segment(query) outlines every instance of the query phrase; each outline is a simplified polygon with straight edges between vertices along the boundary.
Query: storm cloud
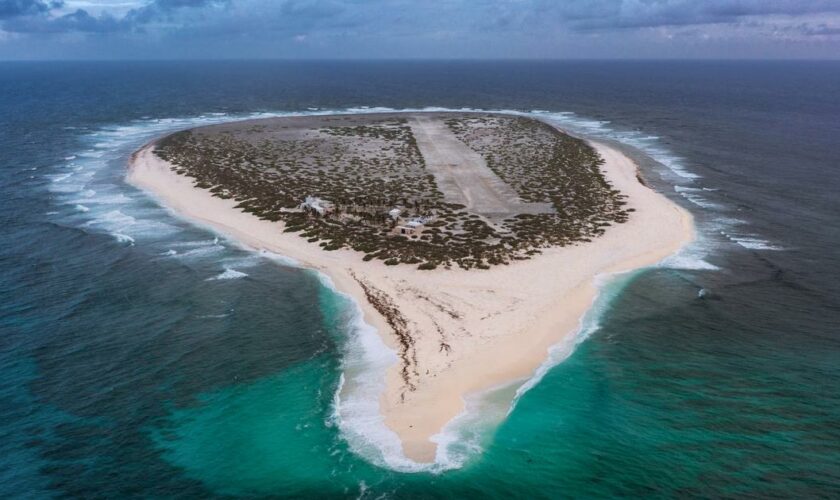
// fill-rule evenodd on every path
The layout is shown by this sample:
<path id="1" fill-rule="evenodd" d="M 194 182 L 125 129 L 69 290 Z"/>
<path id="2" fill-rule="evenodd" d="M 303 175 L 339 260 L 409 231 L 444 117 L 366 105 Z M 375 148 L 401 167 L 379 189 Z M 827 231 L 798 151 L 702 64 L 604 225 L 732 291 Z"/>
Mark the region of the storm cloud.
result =
<path id="1" fill-rule="evenodd" d="M 0 0 L 0 25 L 5 31 L 40 33 L 80 32 L 97 33 L 135 30 L 151 23 L 175 19 L 181 10 L 198 10 L 202 8 L 227 4 L 230 0 L 156 0 L 133 9 L 120 18 L 106 12 L 95 17 L 84 9 L 77 9 L 71 12 L 53 15 L 67 4 L 63 1 L 45 2 L 41 0 Z"/>
<path id="2" fill-rule="evenodd" d="M 52 9 L 61 7 L 62 2 L 45 2 L 41 0 L 0 0 L 0 20 L 23 16 L 28 16 L 42 14 L 48 12 Z"/>
<path id="3" fill-rule="evenodd" d="M 586 1 L 574 0 L 570 2 L 550 3 L 557 12 L 558 16 L 571 22 L 573 26 L 582 29 L 594 29 L 627 28 L 735 23 L 746 18 L 773 15 L 800 16 L 807 14 L 840 12 L 840 0 L 813 0 L 809 1 L 795 0 L 604 0 Z"/>
<path id="4" fill-rule="evenodd" d="M 247 56 L 253 53 L 308 57 L 366 57 L 449 57 L 549 57 L 566 54 L 601 56 L 632 54 L 674 56 L 674 40 L 681 40 L 695 52 L 714 57 L 725 40 L 733 40 L 756 51 L 765 46 L 770 56 L 782 40 L 787 44 L 821 44 L 801 51 L 818 49 L 823 54 L 840 47 L 840 0 L 441 0 L 433 1 L 391 0 L 107 0 L 0 0 L 0 56 L 4 41 L 3 32 L 30 39 L 45 47 L 65 34 L 77 34 L 73 42 L 92 52 L 92 45 L 107 39 L 126 49 L 142 45 L 144 37 L 165 53 L 168 39 L 180 51 L 192 46 L 203 46 L 202 58 L 211 47 L 220 47 L 224 57 L 236 56 L 236 46 Z"/>

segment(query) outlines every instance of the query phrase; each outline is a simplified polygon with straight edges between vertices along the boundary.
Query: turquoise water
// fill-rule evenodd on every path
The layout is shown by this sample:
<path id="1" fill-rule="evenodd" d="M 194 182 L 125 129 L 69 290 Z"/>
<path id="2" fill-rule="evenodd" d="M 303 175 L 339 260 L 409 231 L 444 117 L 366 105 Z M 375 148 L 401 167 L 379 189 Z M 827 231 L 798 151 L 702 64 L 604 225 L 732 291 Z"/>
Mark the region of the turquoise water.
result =
<path id="1" fill-rule="evenodd" d="M 346 446 L 341 446 L 335 428 L 322 424 L 330 419 L 328 409 L 336 386 L 335 363 L 325 359 L 315 359 L 289 369 L 282 374 L 262 380 L 246 386 L 230 388 L 201 396 L 197 407 L 175 410 L 164 430 L 155 431 L 155 442 L 165 450 L 164 457 L 172 463 L 184 468 L 188 476 L 201 480 L 217 492 L 225 494 L 268 493 L 279 491 L 300 494 L 321 489 L 325 478 L 337 479 L 346 485 L 347 474 L 337 474 L 333 461 L 337 454 L 348 456 Z"/>
<path id="2" fill-rule="evenodd" d="M 684 365 L 679 378 L 661 376 L 681 354 L 673 338 L 666 357 L 651 345 L 657 326 L 650 314 L 696 300 L 693 296 L 673 296 L 681 277 L 671 270 L 653 269 L 616 282 L 610 306 L 600 315 L 599 342 L 583 342 L 570 357 L 547 373 L 541 382 L 519 399 L 516 408 L 498 428 L 485 428 L 480 444 L 461 468 L 438 474 L 402 474 L 375 467 L 348 449 L 331 409 L 341 366 L 328 356 L 318 357 L 256 382 L 200 395 L 195 405 L 173 411 L 162 428 L 154 431 L 157 445 L 166 450 L 163 457 L 219 494 L 258 495 L 282 491 L 291 495 L 339 495 L 422 494 L 432 484 L 440 497 L 529 495 L 534 497 L 573 496 L 655 496 L 771 494 L 780 486 L 791 492 L 803 487 L 796 470 L 790 468 L 790 455 L 805 445 L 831 459 L 833 444 L 810 437 L 814 426 L 828 424 L 811 405 L 799 401 L 801 415 L 778 414 L 773 404 L 781 395 L 774 387 L 775 367 L 768 367 L 754 375 L 769 378 L 760 390 L 752 380 L 729 379 L 740 373 L 737 350 L 724 348 L 706 355 L 715 358 L 721 373 L 709 374 L 704 368 L 710 361 L 694 354 L 679 361 Z M 649 311 L 621 311 L 625 303 L 654 298 Z M 761 463 L 750 460 L 758 450 L 767 454 Z M 739 418 L 732 418 L 732 404 L 738 405 Z M 767 491 L 757 490 L 754 484 L 767 483 Z M 735 357 L 729 367 L 720 357 Z M 719 385 L 708 379 L 719 376 Z M 827 479 L 833 473 L 826 465 Z"/>
<path id="3" fill-rule="evenodd" d="M 335 497 L 360 498 L 755 497 L 834 497 L 840 495 L 840 365 L 837 212 L 840 65 L 823 63 L 357 63 L 266 63 L 0 64 L 0 285 L 0 496 L 12 498 L 75 497 L 94 498 Z M 650 183 L 693 211 L 701 239 L 681 256 L 607 284 L 576 345 L 561 345 L 551 354 L 554 362 L 507 413 L 517 387 L 508 387 L 469 403 L 472 413 L 446 430 L 446 450 L 433 470 L 407 472 L 371 409 L 379 371 L 389 356 L 356 319 L 356 308 L 313 273 L 295 268 L 277 256 L 252 253 L 215 234 L 182 221 L 123 181 L 125 160 L 141 143 L 168 131 L 216 121 L 278 113 L 347 110 L 364 106 L 532 110 L 576 131 L 617 142 L 640 162 Z"/>

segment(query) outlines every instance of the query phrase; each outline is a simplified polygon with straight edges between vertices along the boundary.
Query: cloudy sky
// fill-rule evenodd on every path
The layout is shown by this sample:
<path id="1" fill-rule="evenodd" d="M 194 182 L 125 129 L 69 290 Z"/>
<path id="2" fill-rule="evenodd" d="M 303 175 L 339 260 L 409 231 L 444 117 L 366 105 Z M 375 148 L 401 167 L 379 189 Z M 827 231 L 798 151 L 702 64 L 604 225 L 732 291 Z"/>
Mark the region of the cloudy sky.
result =
<path id="1" fill-rule="evenodd" d="M 0 59 L 319 58 L 840 58 L 840 0 L 0 0 Z"/>

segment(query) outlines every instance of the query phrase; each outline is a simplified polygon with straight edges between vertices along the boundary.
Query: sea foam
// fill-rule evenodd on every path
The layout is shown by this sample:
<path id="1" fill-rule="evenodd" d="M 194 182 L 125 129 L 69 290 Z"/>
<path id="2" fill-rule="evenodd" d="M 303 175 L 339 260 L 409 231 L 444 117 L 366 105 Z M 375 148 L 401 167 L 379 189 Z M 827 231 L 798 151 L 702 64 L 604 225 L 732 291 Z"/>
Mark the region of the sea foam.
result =
<path id="1" fill-rule="evenodd" d="M 399 436 L 385 424 L 380 405 L 380 399 L 385 390 L 386 373 L 398 360 L 397 353 L 385 344 L 376 329 L 364 321 L 362 309 L 353 298 L 337 289 L 329 277 L 319 272 L 314 272 L 322 284 L 332 293 L 342 297 L 348 317 L 347 330 L 342 359 L 340 381 L 333 400 L 333 410 L 330 419 L 354 452 L 374 464 L 402 472 L 439 472 L 462 467 L 465 462 L 481 450 L 480 441 L 486 430 L 492 428 L 502 420 L 504 414 L 484 393 L 470 396 L 465 402 L 466 409 L 430 439 L 438 445 L 434 463 L 418 463 L 405 456 Z"/>
<path id="2" fill-rule="evenodd" d="M 322 284 L 335 294 L 340 295 L 349 307 L 348 337 L 345 342 L 340 380 L 334 399 L 331 419 L 354 452 L 375 464 L 401 471 L 409 472 L 423 470 L 424 466 L 413 461 L 404 456 L 400 439 L 384 422 L 379 401 L 385 389 L 386 371 L 398 361 L 395 351 L 387 347 L 374 327 L 364 322 L 362 311 L 358 303 L 349 296 L 337 290 L 331 280 L 321 273 L 316 273 Z"/>
<path id="3" fill-rule="evenodd" d="M 779 251 L 785 249 L 782 247 L 774 244 L 767 240 L 754 235 L 739 235 L 725 234 L 729 239 L 744 248 L 751 250 Z"/>
<path id="4" fill-rule="evenodd" d="M 398 436 L 385 425 L 379 408 L 379 398 L 385 387 L 385 373 L 398 359 L 396 353 L 386 346 L 374 328 L 364 322 L 360 306 L 346 295 L 338 292 L 326 276 L 317 273 L 323 284 L 350 302 L 347 335 L 343 354 L 341 382 L 334 397 L 333 420 L 354 452 L 381 466 L 403 471 L 439 471 L 460 467 L 471 457 L 480 452 L 485 431 L 497 425 L 528 390 L 535 386 L 550 369 L 570 356 L 577 345 L 599 328 L 598 320 L 624 279 L 620 276 L 599 283 L 599 293 L 589 312 L 582 318 L 577 332 L 552 348 L 549 357 L 534 373 L 532 377 L 468 397 L 465 401 L 465 411 L 449 423 L 433 439 L 439 446 L 434 464 L 419 464 L 405 457 Z M 120 241 L 133 243 L 165 229 L 148 223 L 171 217 L 165 210 L 144 213 L 140 208 L 148 199 L 128 194 L 109 169 L 109 165 L 122 164 L 119 160 L 150 139 L 174 130 L 230 121 L 272 117 L 406 111 L 493 111 L 541 118 L 583 135 L 614 140 L 633 146 L 652 157 L 686 184 L 701 178 L 686 167 L 683 159 L 662 147 L 658 137 L 633 131 L 614 130 L 609 121 L 588 119 L 569 112 L 462 109 L 431 107 L 399 110 L 385 107 L 362 107 L 339 110 L 313 109 L 301 112 L 266 112 L 242 114 L 212 113 L 195 117 L 138 120 L 93 131 L 86 136 L 88 147 L 67 156 L 65 167 L 72 167 L 76 175 L 59 174 L 50 179 L 52 188 L 78 216 L 88 218 L 87 226 L 107 231 Z M 202 258 L 212 256 L 226 248 L 216 240 L 168 243 L 163 255 L 181 258 Z M 668 265 L 698 269 L 715 269 L 694 254 L 671 260 Z M 283 265 L 298 266 L 297 261 L 269 252 L 259 252 L 261 256 L 272 259 Z M 212 279 L 234 279 L 247 275 L 230 267 Z M 744 245 L 759 243 L 741 238 Z M 80 214 L 79 205 L 89 209 Z M 695 197 L 695 201 L 708 202 Z"/>
<path id="5" fill-rule="evenodd" d="M 118 242 L 123 243 L 127 243 L 131 245 L 134 245 L 135 241 L 133 237 L 120 233 L 111 233 L 112 235 Z"/>
<path id="6" fill-rule="evenodd" d="M 226 268 L 223 272 L 215 276 L 206 279 L 206 281 L 229 280 L 247 277 L 249 274 L 232 269 Z"/>

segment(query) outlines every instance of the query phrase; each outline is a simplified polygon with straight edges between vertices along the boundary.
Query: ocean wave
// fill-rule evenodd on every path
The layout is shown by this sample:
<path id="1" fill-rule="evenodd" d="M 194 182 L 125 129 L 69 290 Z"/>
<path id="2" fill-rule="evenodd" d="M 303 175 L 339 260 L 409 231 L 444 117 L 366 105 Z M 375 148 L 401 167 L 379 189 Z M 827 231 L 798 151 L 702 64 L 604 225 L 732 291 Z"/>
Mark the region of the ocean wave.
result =
<path id="1" fill-rule="evenodd" d="M 423 472 L 438 473 L 463 467 L 471 459 L 483 451 L 483 442 L 489 437 L 490 431 L 502 422 L 521 394 L 534 385 L 550 367 L 563 360 L 555 356 L 540 369 L 527 387 L 521 388 L 522 381 L 515 381 L 478 393 L 467 395 L 464 401 L 465 409 L 429 439 L 438 445 L 434 461 L 430 463 L 418 463 L 405 456 L 399 436 L 385 424 L 379 402 L 385 389 L 387 370 L 398 361 L 397 353 L 385 345 L 376 329 L 364 322 L 361 307 L 352 297 L 336 289 L 331 280 L 321 273 L 316 273 L 322 284 L 348 304 L 349 317 L 347 325 L 348 335 L 343 350 L 340 380 L 333 399 L 333 410 L 328 423 L 338 427 L 342 437 L 353 452 L 376 465 L 401 472 Z"/>
<path id="2" fill-rule="evenodd" d="M 62 182 L 66 180 L 74 175 L 73 172 L 69 172 L 71 173 L 66 173 L 51 175 L 46 176 L 53 182 Z"/>
<path id="3" fill-rule="evenodd" d="M 751 250 L 778 251 L 785 250 L 785 248 L 774 244 L 767 240 L 754 235 L 738 235 L 724 234 L 727 238 L 744 248 Z"/>
<path id="4" fill-rule="evenodd" d="M 180 248 L 190 248 L 212 246 L 219 244 L 219 238 L 215 237 L 214 239 L 210 240 L 203 240 L 180 242 L 174 242 L 170 244 L 170 246 Z"/>
<path id="5" fill-rule="evenodd" d="M 105 205 L 120 205 L 128 203 L 133 199 L 122 193 L 117 194 L 86 197 L 79 198 L 74 201 L 78 202 L 82 202 L 90 204 Z"/>
<path id="6" fill-rule="evenodd" d="M 330 417 L 330 423 L 336 425 L 353 452 L 380 466 L 406 472 L 424 471 L 424 466 L 413 461 L 404 456 L 400 439 L 385 423 L 380 408 L 380 397 L 384 391 L 387 370 L 399 361 L 396 352 L 386 346 L 374 327 L 364 322 L 363 313 L 359 304 L 348 295 L 338 290 L 327 276 L 318 272 L 314 273 L 323 285 L 349 305 L 348 336 L 345 342 L 339 384 L 333 399 L 333 411 Z"/>
<path id="7" fill-rule="evenodd" d="M 197 318 L 202 319 L 219 319 L 227 317 L 231 314 L 228 312 L 229 313 L 215 314 L 209 314 L 201 315 L 197 316 Z"/>
<path id="8" fill-rule="evenodd" d="M 175 257 L 182 259 L 191 259 L 200 258 L 216 254 L 226 249 L 223 245 L 213 245 L 211 246 L 206 246 L 193 249 L 182 253 L 178 253 Z"/>
<path id="9" fill-rule="evenodd" d="M 269 256 L 256 253 L 249 250 L 245 256 L 235 256 L 222 258 L 219 263 L 225 268 L 230 268 L 245 269 L 252 268 L 264 263 L 267 258 L 273 260 Z"/>
<path id="10" fill-rule="evenodd" d="M 665 259 L 660 262 L 659 266 L 671 269 L 690 270 L 706 270 L 710 271 L 719 270 L 719 267 L 706 261 L 702 256 L 698 256 L 695 252 L 688 251 L 682 251 Z"/>
<path id="11" fill-rule="evenodd" d="M 290 267 L 303 268 L 302 264 L 298 261 L 290 257 L 289 257 L 262 249 L 256 251 L 259 256 L 275 262 L 281 265 Z"/>
<path id="12" fill-rule="evenodd" d="M 521 381 L 514 381 L 481 392 L 468 395 L 464 398 L 464 410 L 444 426 L 440 432 L 429 439 L 438 445 L 434 463 L 427 468 L 429 472 L 438 473 L 463 467 L 470 460 L 484 451 L 484 445 L 491 435 L 489 431 L 499 426 L 509 413 L 515 398 L 515 392 Z"/>
<path id="13" fill-rule="evenodd" d="M 706 260 L 715 250 L 719 246 L 719 242 L 709 234 L 709 230 L 703 231 L 695 227 L 694 239 L 688 244 L 681 247 L 677 252 L 666 257 L 657 263 L 654 267 L 665 268 L 679 270 L 704 271 L 716 271 L 721 269 Z"/>
<path id="14" fill-rule="evenodd" d="M 105 155 L 105 151 L 99 150 L 88 150 L 81 152 L 77 155 L 81 157 L 92 158 L 100 158 L 104 156 Z"/>
<path id="15" fill-rule="evenodd" d="M 676 175 L 668 180 L 674 184 L 674 190 L 683 198 L 693 205 L 712 212 L 724 213 L 733 210 L 724 203 L 709 197 L 719 190 L 713 187 L 685 185 L 696 183 L 703 177 L 689 169 L 684 158 L 671 151 L 661 143 L 659 137 L 637 131 L 628 131 L 611 128 L 609 121 L 585 119 L 569 112 L 534 111 L 533 114 L 543 117 L 563 128 L 596 138 L 601 137 L 623 143 L 639 150 Z M 700 254 L 708 253 L 713 245 L 705 233 L 721 232 L 728 238 L 742 247 L 754 250 L 782 250 L 785 249 L 756 235 L 733 236 L 733 228 L 748 224 L 745 221 L 730 217 L 715 215 L 710 223 L 704 217 L 698 224 L 698 233 L 705 242 L 691 245 L 693 254 L 685 251 L 667 261 L 667 266 L 683 269 L 717 270 L 717 266 L 707 263 Z"/>
<path id="16" fill-rule="evenodd" d="M 674 190 L 681 196 L 697 206 L 708 209 L 720 209 L 725 208 L 720 204 L 712 201 L 698 193 L 703 193 L 713 191 L 708 189 L 675 185 Z"/>
<path id="17" fill-rule="evenodd" d="M 249 276 L 246 273 L 229 268 L 225 268 L 223 272 L 213 277 L 205 279 L 206 281 L 229 280 L 243 278 Z"/>
<path id="18" fill-rule="evenodd" d="M 131 225 L 137 222 L 135 218 L 126 214 L 119 210 L 112 210 L 102 214 L 96 218 L 88 221 L 84 224 L 85 226 L 100 225 L 110 228 L 123 228 Z"/>
<path id="19" fill-rule="evenodd" d="M 89 217 L 87 221 L 81 224 L 84 227 L 104 230 L 112 234 L 120 234 L 118 240 L 123 241 L 119 238 L 130 238 L 133 244 L 138 237 L 154 235 L 158 237 L 168 235 L 176 232 L 177 228 L 158 220 L 136 217 L 125 213 L 120 209 L 93 212 L 91 208 L 77 203 L 75 210 L 85 217 Z"/>
<path id="20" fill-rule="evenodd" d="M 540 383 L 548 372 L 571 356 L 577 346 L 588 338 L 601 327 L 600 319 L 607 310 L 613 299 L 618 296 L 627 285 L 636 275 L 643 271 L 643 269 L 637 269 L 629 272 L 607 275 L 599 275 L 595 277 L 596 293 L 588 310 L 579 320 L 577 330 L 566 337 L 561 341 L 550 347 L 548 357 L 534 372 L 529 378 L 516 389 L 515 395 L 508 412 L 512 412 L 523 395 Z"/>
<path id="21" fill-rule="evenodd" d="M 130 236 L 120 233 L 111 233 L 112 235 L 118 242 L 123 243 L 127 243 L 133 246 L 135 243 L 135 239 Z"/>
<path id="22" fill-rule="evenodd" d="M 514 408 L 521 397 L 532 388 L 555 366 L 572 354 L 576 346 L 599 328 L 599 318 L 626 281 L 623 274 L 598 283 L 599 292 L 592 307 L 581 320 L 577 332 L 552 348 L 546 361 L 529 378 L 465 399 L 465 411 L 446 425 L 433 439 L 439 445 L 434 464 L 420 464 L 405 457 L 399 437 L 385 425 L 378 399 L 385 389 L 385 373 L 398 359 L 396 353 L 386 346 L 374 328 L 364 322 L 360 305 L 336 289 L 326 276 L 316 273 L 327 288 L 350 302 L 347 335 L 343 351 L 341 380 L 335 395 L 331 419 L 354 452 L 380 466 L 407 472 L 427 471 L 436 472 L 461 467 L 471 457 L 480 453 L 485 431 L 494 427 Z M 339 110 L 313 109 L 297 112 L 265 112 L 240 114 L 212 113 L 191 117 L 138 120 L 89 132 L 84 138 L 89 147 L 66 157 L 76 176 L 60 174 L 50 179 L 54 191 L 65 197 L 60 199 L 80 217 L 89 217 L 87 225 L 102 228 L 124 242 L 134 244 L 142 235 L 160 235 L 164 228 L 156 225 L 172 216 L 164 210 L 143 211 L 143 204 L 148 205 L 148 198 L 133 195 L 134 191 L 114 182 L 112 167 L 143 143 L 162 134 L 180 129 L 225 122 L 270 117 L 411 111 L 491 111 L 542 118 L 574 133 L 619 141 L 639 149 L 662 165 L 684 183 L 694 182 L 701 176 L 690 171 L 683 158 L 667 150 L 655 135 L 613 129 L 609 121 L 588 119 L 569 112 L 434 108 L 397 109 L 384 107 L 358 107 Z M 215 239 L 167 243 L 163 256 L 186 259 L 212 257 L 218 262 L 217 254 L 227 248 Z M 698 269 L 717 269 L 696 254 L 686 254 L 662 264 L 671 267 Z M 207 280 L 237 279 L 248 275 L 234 268 L 245 268 L 244 263 L 224 262 L 225 271 Z M 297 261 L 271 252 L 260 251 L 255 254 L 289 266 L 301 267 Z M 684 190 L 698 206 L 711 203 L 696 191 Z M 80 214 L 79 205 L 89 209 Z"/>
<path id="23" fill-rule="evenodd" d="M 582 118 L 575 114 L 566 112 L 556 113 L 545 112 L 539 114 L 544 118 L 574 132 L 578 132 L 586 136 L 614 140 L 631 146 L 643 152 L 677 176 L 686 180 L 692 181 L 702 178 L 699 174 L 691 171 L 685 164 L 685 159 L 677 155 L 660 145 L 658 136 L 646 134 L 638 131 L 629 131 L 611 128 L 609 121 Z"/>
<path id="24" fill-rule="evenodd" d="M 376 465 L 401 472 L 429 472 L 436 473 L 462 467 L 466 460 L 481 450 L 477 440 L 471 434 L 478 436 L 488 425 L 474 425 L 485 413 L 475 410 L 487 401 L 481 396 L 470 398 L 465 411 L 446 425 L 432 440 L 439 444 L 434 463 L 418 463 L 405 456 L 399 436 L 385 424 L 379 401 L 385 389 L 387 370 L 399 361 L 397 353 L 386 345 L 375 328 L 365 322 L 360 305 L 350 296 L 338 290 L 327 276 L 319 272 L 314 272 L 321 284 L 345 302 L 348 315 L 347 328 L 348 332 L 343 351 L 340 380 L 333 398 L 333 409 L 328 424 L 337 426 L 341 435 L 353 452 Z"/>

